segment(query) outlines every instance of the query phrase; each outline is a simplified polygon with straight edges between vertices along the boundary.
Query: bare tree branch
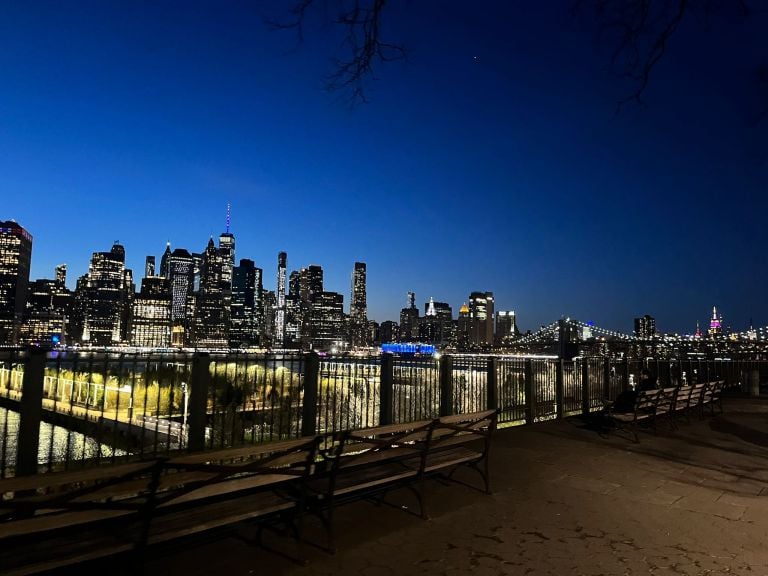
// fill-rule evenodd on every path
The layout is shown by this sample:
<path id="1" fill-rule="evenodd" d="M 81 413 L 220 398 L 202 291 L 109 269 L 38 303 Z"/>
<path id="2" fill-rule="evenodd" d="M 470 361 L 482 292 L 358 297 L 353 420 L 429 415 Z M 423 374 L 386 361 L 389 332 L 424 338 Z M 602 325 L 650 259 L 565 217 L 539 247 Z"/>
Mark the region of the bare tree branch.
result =
<path id="1" fill-rule="evenodd" d="M 375 78 L 375 67 L 381 64 L 406 58 L 406 52 L 402 45 L 386 41 L 382 37 L 382 22 L 387 0 L 339 0 L 337 13 L 333 22 L 344 30 L 343 38 L 340 45 L 339 54 L 335 57 L 333 71 L 325 77 L 325 86 L 327 90 L 347 93 L 350 106 L 368 102 L 366 87 L 368 81 Z M 270 23 L 274 29 L 295 29 L 301 42 L 306 17 L 310 9 L 316 4 L 316 0 L 298 0 L 290 10 L 290 19 L 286 22 Z"/>
<path id="2" fill-rule="evenodd" d="M 613 45 L 609 65 L 609 69 L 620 76 L 635 81 L 635 87 L 632 92 L 618 102 L 617 111 L 625 104 L 632 101 L 641 103 L 643 94 L 647 88 L 654 68 L 664 56 L 669 42 L 677 30 L 689 9 L 690 0 L 593 0 L 592 5 L 600 36 L 607 36 Z M 581 10 L 586 2 L 581 0 L 573 7 L 575 11 Z"/>
<path id="3" fill-rule="evenodd" d="M 762 103 L 761 108 L 758 112 L 758 117 L 757 122 L 759 123 L 768 118 L 768 63 L 764 59 L 758 67 L 756 78 L 758 86 L 758 95 Z"/>
<path id="4" fill-rule="evenodd" d="M 672 18 L 668 21 L 656 38 L 640 67 L 639 84 L 634 93 L 618 103 L 619 108 L 624 104 L 633 100 L 641 103 L 641 97 L 647 86 L 652 70 L 665 54 L 667 44 L 677 29 L 685 14 L 688 3 L 688 0 L 678 0 L 678 7 Z M 643 21 L 647 20 L 648 13 L 647 10 L 643 16 Z M 650 0 L 645 0 L 644 4 L 650 5 Z"/>
<path id="5" fill-rule="evenodd" d="M 745 18 L 759 13 L 749 0 L 575 0 L 572 8 L 574 13 L 582 12 L 587 4 L 591 7 L 601 37 L 607 37 L 612 47 L 608 68 L 614 73 L 635 83 L 633 89 L 617 103 L 617 113 L 629 102 L 641 104 L 655 68 L 667 53 L 671 40 L 689 13 L 702 17 L 707 26 L 713 15 L 722 16 L 729 13 Z"/>
<path id="6" fill-rule="evenodd" d="M 629 102 L 641 104 L 656 67 L 664 59 L 673 38 L 689 14 L 702 17 L 706 26 L 713 15 L 723 16 L 729 13 L 749 18 L 766 11 L 756 7 L 752 0 L 572 0 L 572 12 L 576 14 L 588 8 L 593 13 L 601 37 L 607 37 L 612 48 L 608 68 L 614 73 L 630 81 L 633 86 L 630 92 L 617 103 L 617 113 Z M 342 30 L 342 39 L 335 57 L 332 70 L 325 78 L 325 89 L 345 94 L 350 106 L 368 102 L 367 93 L 368 81 L 376 79 L 376 71 L 380 65 L 407 57 L 404 46 L 382 39 L 382 23 L 388 0 L 336 0 L 334 16 L 322 18 Z M 300 43 L 304 37 L 304 26 L 309 12 L 319 4 L 326 6 L 331 0 L 294 0 L 289 12 L 287 21 L 269 23 L 275 29 L 295 29 Z M 758 71 L 758 82 L 760 87 L 768 86 L 768 66 L 764 65 Z M 768 98 L 765 98 L 766 108 L 761 117 L 768 117 Z"/>
<path id="7" fill-rule="evenodd" d="M 290 19 L 286 21 L 268 20 L 267 23 L 272 29 L 281 30 L 293 29 L 296 30 L 299 42 L 303 42 L 304 36 L 303 32 L 304 28 L 304 22 L 306 13 L 314 2 L 314 0 L 299 0 L 289 9 Z"/>

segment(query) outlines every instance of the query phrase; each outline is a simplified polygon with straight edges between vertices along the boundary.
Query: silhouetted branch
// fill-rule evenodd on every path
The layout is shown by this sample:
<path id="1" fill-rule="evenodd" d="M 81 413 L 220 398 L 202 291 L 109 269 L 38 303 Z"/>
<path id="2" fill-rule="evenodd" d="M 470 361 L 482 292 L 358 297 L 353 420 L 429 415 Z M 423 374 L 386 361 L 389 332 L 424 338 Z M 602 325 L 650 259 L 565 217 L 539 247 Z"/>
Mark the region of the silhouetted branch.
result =
<path id="1" fill-rule="evenodd" d="M 283 30 L 292 29 L 296 30 L 300 42 L 303 42 L 303 33 L 305 16 L 308 10 L 314 2 L 314 0 L 300 0 L 289 9 L 290 19 L 286 21 L 269 20 L 267 23 L 272 29 Z"/>
<path id="2" fill-rule="evenodd" d="M 618 103 L 618 109 L 630 101 L 641 102 L 643 93 L 647 89 L 652 72 L 665 53 L 669 42 L 684 18 L 689 8 L 689 0 L 595 0 L 591 3 L 601 35 L 611 35 L 611 40 L 616 42 L 613 48 L 609 65 L 610 69 L 621 76 L 636 81 L 636 85 L 632 92 Z M 573 7 L 577 11 L 584 7 L 585 2 L 581 0 Z"/>
<path id="3" fill-rule="evenodd" d="M 756 13 L 749 0 L 576 0 L 573 5 L 574 12 L 582 11 L 587 4 L 592 8 L 601 36 L 609 36 L 613 45 L 609 66 L 612 71 L 620 76 L 634 81 L 635 86 L 630 93 L 618 102 L 617 111 L 630 101 L 641 103 L 655 68 L 666 54 L 671 40 L 688 14 L 696 13 L 709 20 L 711 16 L 728 12 L 735 13 L 742 17 L 750 17 Z"/>
<path id="4" fill-rule="evenodd" d="M 759 123 L 768 118 L 768 63 L 764 59 L 758 67 L 756 78 L 758 87 L 758 96 L 761 102 L 761 107 L 758 113 L 757 123 Z"/>
<path id="5" fill-rule="evenodd" d="M 341 56 L 335 57 L 334 70 L 326 76 L 325 88 L 331 91 L 349 91 L 349 105 L 354 105 L 367 102 L 366 89 L 366 80 L 375 78 L 374 67 L 378 64 L 404 59 L 406 54 L 403 46 L 383 40 L 381 35 L 382 19 L 387 0 L 339 0 L 337 14 L 333 21 L 345 31 L 341 45 Z M 291 17 L 287 22 L 270 24 L 277 29 L 295 29 L 302 41 L 304 23 L 309 10 L 316 4 L 316 0 L 299 0 L 290 10 Z"/>

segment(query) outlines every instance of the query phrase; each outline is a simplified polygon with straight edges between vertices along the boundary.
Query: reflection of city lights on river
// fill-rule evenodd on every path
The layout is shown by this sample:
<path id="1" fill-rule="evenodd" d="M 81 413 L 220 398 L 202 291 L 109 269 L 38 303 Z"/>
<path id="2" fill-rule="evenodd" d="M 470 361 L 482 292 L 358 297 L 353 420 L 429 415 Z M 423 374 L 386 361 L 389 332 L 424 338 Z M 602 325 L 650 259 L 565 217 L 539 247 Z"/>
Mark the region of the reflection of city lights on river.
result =
<path id="1" fill-rule="evenodd" d="M 108 458 L 114 455 L 118 456 L 126 454 L 124 450 L 114 450 L 110 447 L 99 443 L 94 439 L 77 432 L 42 422 L 40 428 L 40 439 L 38 453 L 38 463 L 76 461 L 92 458 Z M 0 441 L 0 458 L 4 461 L 6 466 L 14 467 L 16 459 L 16 450 L 19 422 L 19 413 L 0 408 L 0 434 L 4 434 L 4 439 Z"/>

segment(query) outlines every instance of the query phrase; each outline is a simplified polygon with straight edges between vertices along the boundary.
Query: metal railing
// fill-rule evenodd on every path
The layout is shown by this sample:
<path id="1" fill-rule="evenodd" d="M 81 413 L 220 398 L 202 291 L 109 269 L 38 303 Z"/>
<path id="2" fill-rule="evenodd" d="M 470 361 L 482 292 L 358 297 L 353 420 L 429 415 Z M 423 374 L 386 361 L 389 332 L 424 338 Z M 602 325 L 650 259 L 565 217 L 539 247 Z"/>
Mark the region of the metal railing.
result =
<path id="1" fill-rule="evenodd" d="M 664 386 L 724 379 L 730 385 L 768 376 L 768 361 L 618 361 L 602 358 L 561 359 L 479 355 L 444 355 L 439 358 L 383 355 L 367 356 L 322 356 L 300 352 L 260 354 L 77 352 L 31 350 L 0 351 L 0 477 L 121 461 L 127 459 L 170 454 L 182 450 L 206 450 L 386 424 L 413 421 L 492 408 L 499 409 L 499 425 L 528 424 L 596 411 L 638 380 L 641 369 L 648 367 Z"/>

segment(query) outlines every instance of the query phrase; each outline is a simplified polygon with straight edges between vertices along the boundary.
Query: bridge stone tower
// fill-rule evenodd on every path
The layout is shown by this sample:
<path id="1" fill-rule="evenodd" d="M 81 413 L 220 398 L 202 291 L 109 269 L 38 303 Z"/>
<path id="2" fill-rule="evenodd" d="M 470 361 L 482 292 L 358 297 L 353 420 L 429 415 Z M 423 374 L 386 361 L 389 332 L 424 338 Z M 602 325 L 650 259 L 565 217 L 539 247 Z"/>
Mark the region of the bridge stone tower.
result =
<path id="1" fill-rule="evenodd" d="M 570 359 L 579 355 L 580 351 L 578 339 L 578 333 L 576 327 L 571 324 L 567 319 L 561 318 L 558 322 L 558 339 L 559 345 L 558 352 L 558 356 L 563 359 Z"/>

